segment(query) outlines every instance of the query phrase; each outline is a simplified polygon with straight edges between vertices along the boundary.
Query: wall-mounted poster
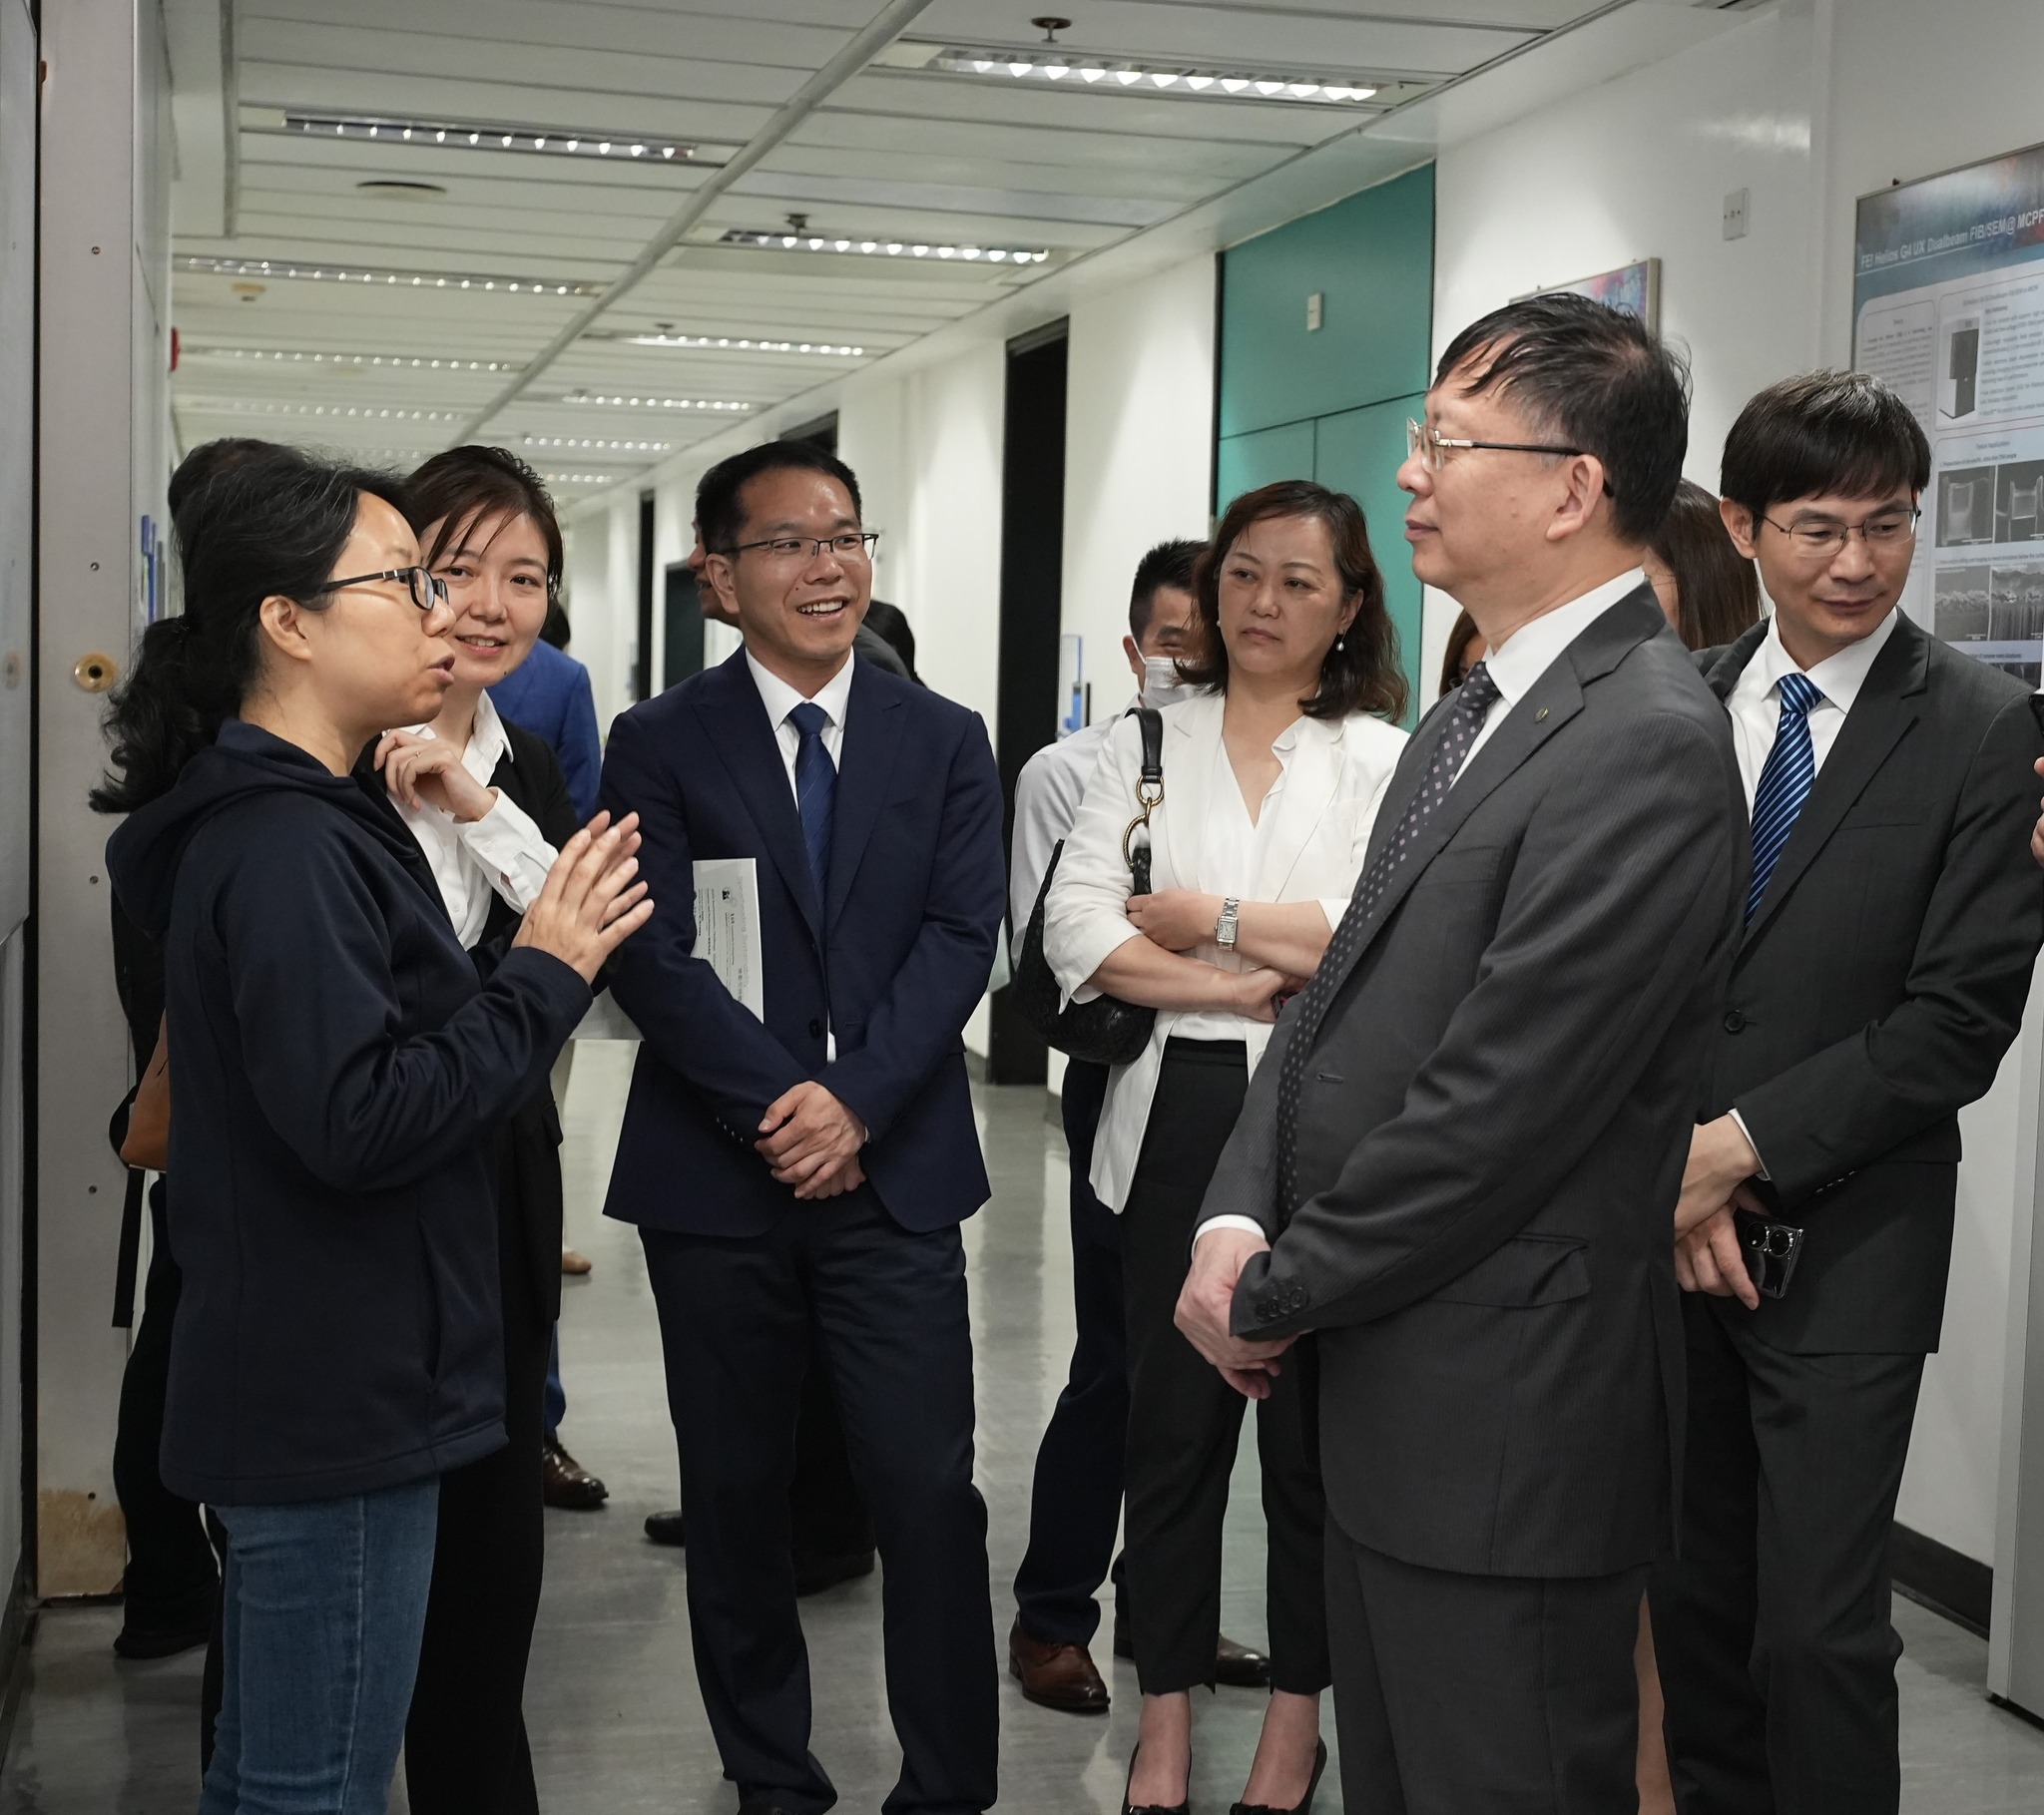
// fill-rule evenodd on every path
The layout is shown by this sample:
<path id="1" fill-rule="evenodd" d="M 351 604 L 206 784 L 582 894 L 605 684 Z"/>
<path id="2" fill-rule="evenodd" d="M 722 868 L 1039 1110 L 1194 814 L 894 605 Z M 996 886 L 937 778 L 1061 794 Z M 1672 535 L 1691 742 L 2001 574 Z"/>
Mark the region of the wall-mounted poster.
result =
<path id="1" fill-rule="evenodd" d="M 1660 264 L 1658 257 L 1650 257 L 1578 280 L 1544 287 L 1531 293 L 1537 295 L 1564 293 L 1581 294 L 1639 318 L 1651 332 L 1659 332 Z"/>
<path id="2" fill-rule="evenodd" d="M 2044 146 L 1863 197 L 1857 207 L 1854 290 L 1854 365 L 1888 380 L 1908 402 L 1930 438 L 1934 465 L 1903 609 L 1945 641 L 2038 686 L 2044 676 Z"/>

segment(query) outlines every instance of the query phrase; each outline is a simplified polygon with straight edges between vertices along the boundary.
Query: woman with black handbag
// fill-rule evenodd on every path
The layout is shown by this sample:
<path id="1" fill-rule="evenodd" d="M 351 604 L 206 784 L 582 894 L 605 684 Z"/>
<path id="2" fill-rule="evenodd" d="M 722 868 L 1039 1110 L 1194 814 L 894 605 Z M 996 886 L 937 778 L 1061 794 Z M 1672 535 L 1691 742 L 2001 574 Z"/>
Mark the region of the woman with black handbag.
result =
<path id="1" fill-rule="evenodd" d="M 1306 482 L 1286 482 L 1244 495 L 1230 509 L 1197 578 L 1206 649 L 1184 673 L 1203 692 L 1162 712 L 1161 750 L 1147 764 L 1141 718 L 1123 719 L 1105 749 L 1045 902 L 1043 952 L 1064 991 L 1079 1005 L 1106 997 L 1157 1012 L 1139 1055 L 1113 1069 L 1094 1152 L 1092 1185 L 1122 1215 L 1131 1395 L 1125 1554 L 1143 1715 L 1124 1807 L 1138 1815 L 1174 1815 L 1189 1803 L 1192 1687 L 1214 1681 L 1226 1494 L 1245 1402 L 1174 1328 L 1173 1314 L 1205 1188 L 1237 1117 L 1279 1001 L 1314 971 L 1360 870 L 1375 807 L 1399 755 L 1405 687 L 1362 513 L 1352 499 Z M 1318 1740 L 1318 1696 L 1329 1678 L 1320 1588 L 1322 1502 L 1294 1370 L 1259 1406 L 1259 1442 L 1270 1531 L 1269 1617 L 1274 1690 L 1240 1814 L 1307 1809 L 1325 1756 Z"/>

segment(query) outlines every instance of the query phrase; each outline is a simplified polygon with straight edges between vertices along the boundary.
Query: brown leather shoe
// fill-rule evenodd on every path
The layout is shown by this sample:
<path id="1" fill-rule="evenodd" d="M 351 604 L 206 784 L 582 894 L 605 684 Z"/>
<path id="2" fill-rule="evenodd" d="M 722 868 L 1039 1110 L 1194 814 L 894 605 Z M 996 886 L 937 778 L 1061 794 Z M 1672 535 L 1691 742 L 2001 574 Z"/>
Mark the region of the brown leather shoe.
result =
<path id="1" fill-rule="evenodd" d="M 608 1490 L 603 1481 L 586 1472 L 557 1441 L 544 1447 L 542 1454 L 542 1483 L 544 1505 L 566 1510 L 595 1510 L 608 1499 Z"/>
<path id="2" fill-rule="evenodd" d="M 1224 1685 L 1268 1689 L 1271 1684 L 1271 1663 L 1267 1656 L 1222 1634 L 1217 1645 L 1215 1682 Z M 1116 1657 L 1134 1659 L 1134 1648 L 1125 1613 L 1118 1606 L 1113 1629 L 1113 1652 Z"/>
<path id="3" fill-rule="evenodd" d="M 1017 1618 L 1009 1635 L 1009 1670 L 1019 1680 L 1025 1699 L 1056 1710 L 1081 1714 L 1107 1713 L 1110 1703 L 1109 1691 L 1084 1644 L 1041 1642 L 1028 1635 Z"/>

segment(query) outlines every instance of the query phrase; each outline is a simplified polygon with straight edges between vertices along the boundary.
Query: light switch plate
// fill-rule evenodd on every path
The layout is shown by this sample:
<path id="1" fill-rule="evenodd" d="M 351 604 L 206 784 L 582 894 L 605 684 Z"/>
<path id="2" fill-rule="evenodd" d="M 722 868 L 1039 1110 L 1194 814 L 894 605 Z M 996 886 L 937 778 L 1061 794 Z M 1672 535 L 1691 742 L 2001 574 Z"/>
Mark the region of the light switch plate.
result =
<path id="1" fill-rule="evenodd" d="M 1749 200 L 1750 191 L 1743 188 L 1725 195 L 1723 209 L 1723 239 L 1730 240 L 1745 236 L 1748 231 Z"/>
<path id="2" fill-rule="evenodd" d="M 1323 292 L 1312 292 L 1306 299 L 1306 331 L 1311 332 L 1320 331 L 1323 320 Z"/>

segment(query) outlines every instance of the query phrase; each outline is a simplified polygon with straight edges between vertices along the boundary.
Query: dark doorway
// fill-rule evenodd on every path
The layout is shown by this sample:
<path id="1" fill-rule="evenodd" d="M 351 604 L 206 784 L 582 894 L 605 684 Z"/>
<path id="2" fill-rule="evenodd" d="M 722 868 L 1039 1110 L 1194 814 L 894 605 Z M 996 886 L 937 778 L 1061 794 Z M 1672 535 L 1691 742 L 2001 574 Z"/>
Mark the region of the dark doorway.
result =
<path id="1" fill-rule="evenodd" d="M 1055 737 L 1060 634 L 1068 326 L 1062 319 L 1009 341 L 1006 373 L 996 756 L 1004 791 L 1004 843 L 1011 849 L 1015 782 L 1027 760 Z M 998 1085 L 1045 1082 L 1047 1047 L 1013 1007 L 1012 992 L 1003 989 L 992 998 L 988 1064 L 989 1081 Z"/>
<path id="2" fill-rule="evenodd" d="M 834 457 L 837 453 L 838 437 L 838 414 L 834 411 L 784 431 L 777 439 L 811 445 Z"/>
<path id="3" fill-rule="evenodd" d="M 696 578 L 686 563 L 670 563 L 665 570 L 662 686 L 663 690 L 700 672 L 705 665 L 705 625 Z"/>
<path id="4" fill-rule="evenodd" d="M 643 701 L 652 695 L 654 609 L 654 548 L 656 524 L 655 493 L 647 492 L 641 495 L 637 560 L 636 628 L 637 640 L 633 673 L 633 698 Z"/>

